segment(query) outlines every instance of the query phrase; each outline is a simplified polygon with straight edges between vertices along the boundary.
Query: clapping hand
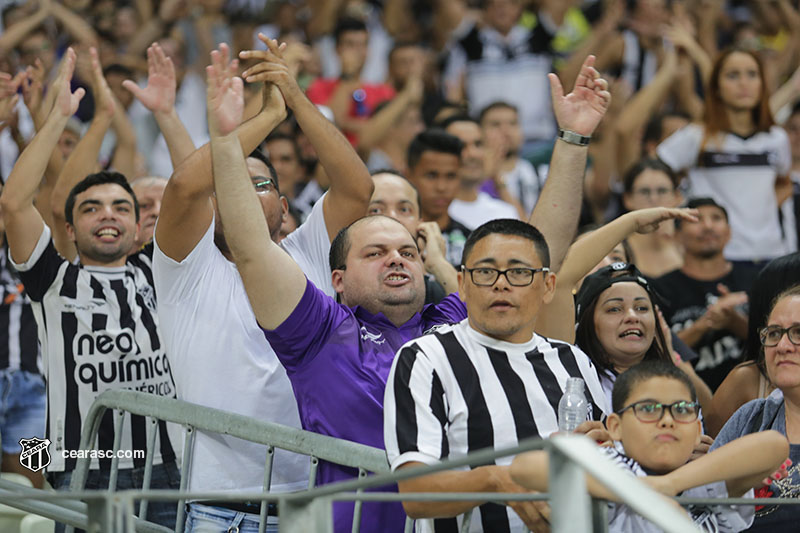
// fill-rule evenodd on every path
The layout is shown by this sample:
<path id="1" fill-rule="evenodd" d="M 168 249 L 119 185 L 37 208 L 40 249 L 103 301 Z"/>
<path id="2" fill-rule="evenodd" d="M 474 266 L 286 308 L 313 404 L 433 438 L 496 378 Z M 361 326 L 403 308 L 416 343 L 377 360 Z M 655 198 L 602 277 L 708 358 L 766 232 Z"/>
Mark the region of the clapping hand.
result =
<path id="1" fill-rule="evenodd" d="M 176 93 L 176 78 L 174 66 L 171 59 L 166 55 L 158 43 L 154 43 L 147 50 L 148 76 L 146 87 L 140 88 L 133 80 L 125 80 L 122 85 L 128 90 L 149 110 L 157 115 L 170 113 L 174 108 Z"/>
<path id="2" fill-rule="evenodd" d="M 207 81 L 207 101 L 209 130 L 212 136 L 217 137 L 227 136 L 236 130 L 242 121 L 244 107 L 243 80 L 236 74 L 238 67 L 238 59 L 231 60 L 229 46 L 223 42 L 217 50 L 211 51 L 211 65 L 206 67 Z"/>
<path id="3" fill-rule="evenodd" d="M 565 96 L 562 85 L 557 75 L 552 73 L 548 74 L 554 111 L 559 127 L 588 137 L 593 133 L 608 109 L 611 99 L 607 81 L 599 76 L 598 71 L 594 68 L 595 56 L 591 55 L 586 58 L 581 68 L 572 91 Z"/>

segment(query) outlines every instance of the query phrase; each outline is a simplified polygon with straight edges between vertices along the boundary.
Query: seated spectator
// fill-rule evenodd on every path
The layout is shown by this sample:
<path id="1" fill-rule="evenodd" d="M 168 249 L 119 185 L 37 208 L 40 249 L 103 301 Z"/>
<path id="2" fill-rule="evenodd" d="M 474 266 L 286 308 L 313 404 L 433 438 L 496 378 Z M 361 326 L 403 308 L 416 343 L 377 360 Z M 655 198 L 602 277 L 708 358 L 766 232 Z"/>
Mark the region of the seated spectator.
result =
<path id="1" fill-rule="evenodd" d="M 653 207 L 677 207 L 680 203 L 681 197 L 677 190 L 677 177 L 671 170 L 658 160 L 652 159 L 643 159 L 629 170 L 624 177 L 623 182 L 624 189 L 623 202 L 625 208 L 630 211 Z M 651 278 L 657 277 L 680 267 L 683 262 L 681 250 L 674 238 L 674 225 L 670 222 L 664 222 L 654 233 L 630 235 L 628 242 L 642 273 Z"/>
<path id="2" fill-rule="evenodd" d="M 519 114 L 515 106 L 498 100 L 480 111 L 479 122 L 482 129 L 487 158 L 495 160 L 496 170 L 491 177 L 491 181 L 484 182 L 482 189 L 495 197 L 522 208 L 521 218 L 526 218 L 532 212 L 547 176 L 541 176 L 529 161 L 519 156 L 522 145 L 522 132 L 519 121 Z"/>
<path id="3" fill-rule="evenodd" d="M 450 216 L 463 221 L 468 228 L 472 229 L 490 220 L 504 218 L 519 219 L 521 210 L 504 201 L 493 198 L 487 193 L 481 190 L 482 185 L 490 175 L 487 171 L 487 156 L 484 144 L 483 133 L 477 121 L 465 116 L 454 116 L 444 121 L 441 125 L 446 132 L 459 138 L 464 145 L 459 171 L 460 185 L 455 198 L 448 208 Z M 491 173 L 496 173 L 494 168 Z"/>
<path id="4" fill-rule="evenodd" d="M 368 169 L 372 172 L 382 169 L 391 169 L 403 175 L 408 173 L 407 162 L 408 148 L 413 138 L 424 129 L 420 108 L 414 103 L 401 107 L 396 111 L 390 108 L 393 101 L 386 101 L 376 107 L 375 116 L 385 113 L 388 107 L 390 113 L 397 116 L 388 124 L 383 129 L 382 135 L 378 139 L 374 139 L 372 148 L 368 151 L 369 155 L 366 161 Z M 363 151 L 364 144 L 362 140 L 360 147 Z"/>
<path id="5" fill-rule="evenodd" d="M 307 183 L 305 169 L 301 163 L 299 148 L 293 136 L 279 132 L 272 132 L 264 141 L 262 145 L 266 155 L 274 166 L 281 185 L 281 194 L 291 202 L 295 200 Z"/>
<path id="6" fill-rule="evenodd" d="M 456 137 L 438 129 L 429 129 L 418 134 L 409 146 L 407 159 L 409 172 L 408 179 L 418 191 L 421 211 L 421 219 L 426 222 L 436 222 L 445 240 L 446 246 L 446 259 L 455 267 L 460 264 L 463 247 L 470 230 L 461 222 L 452 218 L 449 213 L 449 207 L 458 193 L 459 185 L 459 170 L 463 146 L 463 142 Z"/>
<path id="7" fill-rule="evenodd" d="M 565 390 L 567 376 L 585 380 L 590 406 L 588 420 L 599 420 L 609 407 L 591 360 L 576 347 L 536 335 L 534 328 L 540 308 L 552 298 L 556 280 L 549 268 L 549 250 L 542 234 L 534 227 L 519 220 L 503 219 L 487 222 L 472 232 L 466 243 L 459 280 L 459 295 L 466 305 L 467 318 L 456 325 L 443 327 L 403 345 L 397 353 L 388 378 L 384 404 L 384 442 L 393 471 L 457 458 L 484 448 L 512 448 L 524 439 L 538 436 L 543 438 L 558 430 L 556 407 Z M 477 507 L 471 519 L 487 532 L 522 530 L 523 525 L 535 530 L 546 524 L 546 512 L 540 502 L 510 502 L 508 508 L 494 503 L 420 501 L 403 503 L 408 515 L 418 519 L 417 531 L 428 532 L 460 529 L 462 519 L 450 518 Z M 510 480 L 508 466 L 512 458 L 506 457 L 486 466 L 443 472 L 398 482 L 399 492 L 517 492 L 521 489 Z M 603 426 L 584 422 L 581 432 Z"/>
<path id="8" fill-rule="evenodd" d="M 634 265 L 615 263 L 586 277 L 576 298 L 576 344 L 585 351 L 597 368 L 601 382 L 610 400 L 614 383 L 619 375 L 629 368 L 645 360 L 658 360 L 673 364 L 673 351 L 669 329 L 662 325 L 657 315 L 657 301 L 650 285 Z M 677 364 L 689 375 L 699 395 L 701 405 L 710 406 L 711 392 L 688 363 L 677 360 Z"/>
<path id="9" fill-rule="evenodd" d="M 694 448 L 702 433 L 696 392 L 690 379 L 671 363 L 650 361 L 640 363 L 620 375 L 613 389 L 613 414 L 609 415 L 607 425 L 611 437 L 622 445 L 623 451 L 613 447 L 598 448 L 619 467 L 642 479 L 650 487 L 669 497 L 678 496 L 702 498 L 753 497 L 753 487 L 760 486 L 764 479 L 777 482 L 784 474 L 789 447 L 786 438 L 774 430 L 737 439 L 700 458 L 690 461 Z M 689 516 L 696 526 L 704 531 L 743 531 L 753 523 L 753 506 L 693 505 L 689 507 Z M 615 502 L 617 496 L 589 476 L 587 480 L 589 492 L 594 496 L 610 500 L 608 518 L 610 533 L 644 533 L 657 531 L 654 525 L 623 504 Z M 541 491 L 548 491 L 549 463 L 547 452 L 537 451 L 518 456 L 511 465 L 512 479 L 528 488 Z"/>
<path id="10" fill-rule="evenodd" d="M 686 126 L 665 140 L 657 149 L 658 157 L 675 172 L 688 170 L 688 191 L 691 196 L 711 197 L 728 211 L 732 238 L 723 253 L 728 260 L 756 262 L 770 259 L 786 253 L 779 222 L 779 206 L 791 193 L 791 184 L 788 176 L 791 166 L 791 153 L 785 131 L 774 123 L 768 104 L 769 92 L 758 55 L 741 49 L 729 49 L 716 60 L 706 94 L 704 123 Z M 746 77 L 745 81 L 740 88 L 738 79 Z"/>
<path id="11" fill-rule="evenodd" d="M 780 391 L 750 402 L 743 406 L 724 424 L 712 446 L 712 451 L 742 436 L 773 429 L 786 436 L 791 444 L 789 456 L 793 464 L 786 475 L 759 489 L 758 495 L 764 497 L 784 497 L 797 498 L 796 488 L 800 480 L 800 442 L 797 411 L 800 401 L 796 395 L 800 389 L 800 375 L 795 362 L 800 354 L 800 286 L 795 285 L 780 294 L 772 306 L 765 326 L 760 332 L 762 351 L 758 354 L 757 362 L 767 377 Z M 795 530 L 798 518 L 798 510 L 792 505 L 767 505 L 757 509 L 751 531 L 770 532 L 787 532 Z M 760 452 L 749 456 L 748 462 L 760 456 Z"/>
<path id="12" fill-rule="evenodd" d="M 758 364 L 759 356 L 762 350 L 760 332 L 767 324 L 768 314 L 775 298 L 783 291 L 800 282 L 800 253 L 794 253 L 770 261 L 759 273 L 752 285 L 748 294 L 749 309 L 747 325 L 747 335 L 743 345 L 743 362 L 730 371 L 714 395 L 712 402 L 712 408 L 706 415 L 706 426 L 710 435 L 715 436 L 725 423 L 739 407 L 752 400 L 767 397 L 774 389 L 774 385 L 768 378 L 762 364 Z"/>
<path id="13" fill-rule="evenodd" d="M 365 83 L 361 79 L 361 73 L 367 57 L 367 48 L 368 32 L 365 24 L 359 20 L 351 18 L 343 18 L 337 25 L 335 30 L 336 52 L 341 64 L 341 73 L 338 78 L 318 78 L 308 88 L 307 95 L 314 104 L 329 106 L 334 115 L 336 123 L 346 134 L 351 143 L 357 146 L 360 133 L 377 105 L 386 100 L 393 98 L 396 92 L 390 85 Z"/>

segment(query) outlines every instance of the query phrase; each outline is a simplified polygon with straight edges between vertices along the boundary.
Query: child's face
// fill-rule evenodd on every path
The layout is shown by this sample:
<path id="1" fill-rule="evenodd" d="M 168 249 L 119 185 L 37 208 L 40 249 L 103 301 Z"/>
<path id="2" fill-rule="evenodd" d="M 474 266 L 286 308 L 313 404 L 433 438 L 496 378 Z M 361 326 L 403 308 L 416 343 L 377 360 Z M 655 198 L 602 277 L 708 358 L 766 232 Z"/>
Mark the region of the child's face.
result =
<path id="1" fill-rule="evenodd" d="M 634 414 L 633 409 L 626 410 L 620 415 L 615 413 L 608 416 L 607 425 L 611 438 L 622 442 L 627 455 L 647 469 L 660 473 L 668 473 L 686 463 L 690 457 L 701 436 L 701 422 L 697 420 L 685 423 L 675 421 L 666 406 L 659 422 L 642 422 Z M 680 401 L 691 402 L 692 398 L 689 390 L 680 380 L 664 377 L 655 377 L 638 382 L 633 388 L 624 406 L 625 407 L 637 402 L 648 400 L 667 405 Z"/>

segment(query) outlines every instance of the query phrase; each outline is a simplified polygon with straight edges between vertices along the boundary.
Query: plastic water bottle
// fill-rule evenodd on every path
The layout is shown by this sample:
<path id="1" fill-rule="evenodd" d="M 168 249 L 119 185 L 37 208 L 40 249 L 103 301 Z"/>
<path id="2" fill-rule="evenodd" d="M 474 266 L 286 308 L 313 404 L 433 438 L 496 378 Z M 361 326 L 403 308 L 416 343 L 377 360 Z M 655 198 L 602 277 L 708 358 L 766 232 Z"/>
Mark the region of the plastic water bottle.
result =
<path id="1" fill-rule="evenodd" d="M 580 424 L 586 420 L 588 409 L 588 404 L 584 393 L 585 387 L 583 379 L 579 377 L 569 377 L 566 383 L 566 389 L 558 404 L 558 427 L 560 432 L 573 432 Z"/>

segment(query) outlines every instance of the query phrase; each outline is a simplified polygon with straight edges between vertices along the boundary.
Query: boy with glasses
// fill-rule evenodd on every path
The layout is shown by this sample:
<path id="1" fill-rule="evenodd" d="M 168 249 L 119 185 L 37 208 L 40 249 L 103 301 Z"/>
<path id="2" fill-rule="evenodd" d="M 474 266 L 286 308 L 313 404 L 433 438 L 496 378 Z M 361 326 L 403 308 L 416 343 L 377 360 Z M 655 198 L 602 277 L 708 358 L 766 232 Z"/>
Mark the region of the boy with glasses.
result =
<path id="1" fill-rule="evenodd" d="M 624 469 L 667 496 L 684 496 L 701 498 L 752 497 L 752 488 L 785 476 L 789 449 L 787 439 L 776 431 L 767 431 L 745 436 L 690 462 L 691 455 L 702 434 L 698 403 L 693 385 L 686 375 L 674 365 L 661 361 L 646 361 L 631 368 L 617 377 L 612 395 L 612 412 L 606 422 L 610 436 L 620 443 L 624 453 L 615 448 L 602 448 L 603 453 Z M 691 518 L 702 531 L 717 532 L 736 532 L 749 528 L 753 519 L 753 506 L 718 506 L 692 505 L 687 508 Z M 547 491 L 548 461 L 547 452 L 536 451 L 518 456 L 511 465 L 511 477 L 519 484 L 534 490 Z M 610 532 L 631 532 L 643 533 L 659 531 L 654 525 L 622 504 L 610 501 L 608 518 Z M 587 487 L 593 496 L 613 500 L 617 497 L 589 477 Z"/>

